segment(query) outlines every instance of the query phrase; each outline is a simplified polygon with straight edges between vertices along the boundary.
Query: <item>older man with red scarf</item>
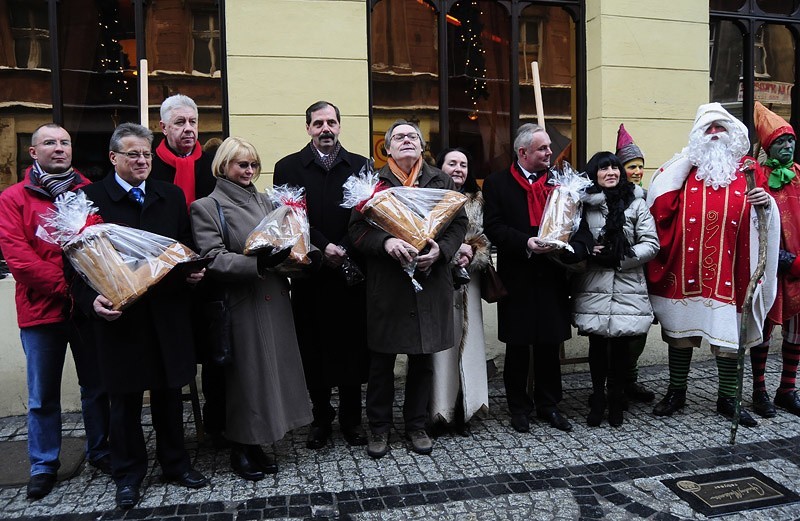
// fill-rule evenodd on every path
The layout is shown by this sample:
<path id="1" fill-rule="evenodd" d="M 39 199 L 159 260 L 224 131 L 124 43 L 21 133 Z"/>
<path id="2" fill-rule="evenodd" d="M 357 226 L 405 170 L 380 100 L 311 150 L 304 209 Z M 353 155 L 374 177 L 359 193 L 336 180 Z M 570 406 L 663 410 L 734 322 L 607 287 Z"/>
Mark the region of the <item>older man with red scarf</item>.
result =
<path id="1" fill-rule="evenodd" d="M 165 136 L 156 148 L 150 178 L 176 184 L 183 192 L 188 206 L 197 199 L 208 196 L 216 187 L 216 179 L 212 173 L 213 154 L 204 153 L 198 141 L 198 107 L 190 97 L 180 94 L 176 94 L 165 99 L 160 108 L 160 127 Z M 222 367 L 215 366 L 203 356 L 209 349 L 203 344 L 209 338 L 204 333 L 204 321 L 199 309 L 194 309 L 193 314 L 193 327 L 196 333 L 199 359 L 203 365 L 202 376 L 202 384 L 205 401 L 203 412 L 203 424 L 213 443 L 218 447 L 226 444 L 223 437 L 225 413 L 225 396 L 224 371 Z M 201 298 L 194 300 L 199 303 Z"/>
<path id="2" fill-rule="evenodd" d="M 661 248 L 656 258 L 647 265 L 646 272 L 651 302 L 662 329 L 662 337 L 668 345 L 670 381 L 667 395 L 655 406 L 654 415 L 668 417 L 685 405 L 688 373 L 693 350 L 706 338 L 716 356 L 719 378 L 717 412 L 727 418 L 733 418 L 737 378 L 736 352 L 740 343 L 739 328 L 746 289 L 758 259 L 758 236 L 754 205 L 765 207 L 768 224 L 768 254 L 765 273 L 756 289 L 746 325 L 746 338 L 740 339 L 747 348 L 762 342 L 762 326 L 775 297 L 775 279 L 780 224 L 774 202 L 761 186 L 765 184 L 763 173 L 753 159 L 746 156 L 750 146 L 746 127 L 716 102 L 699 107 L 687 147 L 657 171 L 648 191 L 647 201 L 656 222 Z M 744 173 L 748 158 L 756 170 L 756 188 L 748 190 Z M 758 423 L 742 409 L 738 420 L 742 425 L 753 427 Z"/>

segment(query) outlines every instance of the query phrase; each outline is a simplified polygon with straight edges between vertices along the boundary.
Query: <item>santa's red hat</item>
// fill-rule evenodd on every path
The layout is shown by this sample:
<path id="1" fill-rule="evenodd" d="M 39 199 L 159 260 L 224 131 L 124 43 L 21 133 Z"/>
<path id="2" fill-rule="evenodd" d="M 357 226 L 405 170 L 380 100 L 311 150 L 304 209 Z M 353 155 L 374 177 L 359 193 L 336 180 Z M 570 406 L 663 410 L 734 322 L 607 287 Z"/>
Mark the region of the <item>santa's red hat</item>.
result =
<path id="1" fill-rule="evenodd" d="M 623 165 L 633 159 L 639 158 L 644 159 L 644 156 L 641 150 L 634 142 L 631 136 L 625 129 L 624 124 L 620 124 L 618 131 L 616 150 L 616 155 L 620 160 Z"/>
<path id="2" fill-rule="evenodd" d="M 757 133 L 763 149 L 767 151 L 775 140 L 779 137 L 786 134 L 796 138 L 796 134 L 790 124 L 784 119 L 767 108 L 761 103 L 756 101 L 754 107 L 754 120 Z"/>

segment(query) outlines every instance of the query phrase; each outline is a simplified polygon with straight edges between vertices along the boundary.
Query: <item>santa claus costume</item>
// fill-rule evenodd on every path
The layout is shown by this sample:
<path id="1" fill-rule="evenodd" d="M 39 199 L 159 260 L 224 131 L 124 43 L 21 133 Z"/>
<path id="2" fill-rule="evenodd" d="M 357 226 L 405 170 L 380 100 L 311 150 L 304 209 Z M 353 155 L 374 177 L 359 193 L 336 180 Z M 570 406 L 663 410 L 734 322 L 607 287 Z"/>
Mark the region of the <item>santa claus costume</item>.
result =
<path id="1" fill-rule="evenodd" d="M 750 203 L 743 167 L 749 147 L 746 127 L 716 102 L 699 107 L 690 138 L 689 146 L 658 170 L 650 186 L 647 201 L 656 222 L 661 248 L 656 258 L 648 264 L 646 271 L 651 302 L 662 329 L 662 336 L 669 347 L 670 386 L 666 396 L 655 406 L 654 415 L 670 415 L 685 405 L 687 382 L 693 347 L 699 347 L 702 340 L 707 340 L 716 356 L 719 378 L 717 411 L 728 418 L 733 417 L 736 388 L 736 356 L 739 343 L 739 325 L 746 288 L 758 261 L 758 238 L 756 214 Z M 779 218 L 774 201 L 763 193 L 763 189 L 755 189 L 765 202 L 769 245 L 765 272 L 756 288 L 747 323 L 744 345 L 750 347 L 761 343 L 763 322 L 775 299 Z M 745 426 L 754 426 L 758 423 L 743 409 L 738 420 Z M 765 178 L 756 164 L 757 187 L 765 185 Z"/>

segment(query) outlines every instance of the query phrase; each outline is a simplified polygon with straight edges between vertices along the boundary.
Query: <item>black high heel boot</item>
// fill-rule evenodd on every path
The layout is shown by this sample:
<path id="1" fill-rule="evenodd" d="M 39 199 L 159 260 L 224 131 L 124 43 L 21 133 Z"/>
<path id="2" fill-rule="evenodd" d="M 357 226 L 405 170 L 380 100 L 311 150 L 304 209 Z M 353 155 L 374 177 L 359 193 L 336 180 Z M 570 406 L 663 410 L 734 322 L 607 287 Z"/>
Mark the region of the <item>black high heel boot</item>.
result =
<path id="1" fill-rule="evenodd" d="M 593 392 L 589 397 L 589 401 L 590 411 L 587 417 L 587 425 L 591 427 L 596 427 L 601 424 L 604 414 L 606 406 L 606 397 L 604 393 Z"/>

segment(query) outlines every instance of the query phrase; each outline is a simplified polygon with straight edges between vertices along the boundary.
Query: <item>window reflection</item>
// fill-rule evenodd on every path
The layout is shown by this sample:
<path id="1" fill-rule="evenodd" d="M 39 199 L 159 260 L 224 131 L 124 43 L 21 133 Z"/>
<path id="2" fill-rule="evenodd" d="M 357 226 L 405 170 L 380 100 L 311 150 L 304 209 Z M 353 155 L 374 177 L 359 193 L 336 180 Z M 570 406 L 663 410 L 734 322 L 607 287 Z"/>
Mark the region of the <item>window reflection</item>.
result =
<path id="1" fill-rule="evenodd" d="M 449 98 L 448 103 L 449 145 L 469 149 L 477 166 L 473 171 L 477 178 L 483 178 L 491 172 L 507 166 L 511 154 L 510 133 L 510 83 L 509 56 L 511 51 L 510 38 L 510 17 L 507 11 L 495 2 L 463 0 L 454 5 L 449 13 L 448 22 Z"/>
<path id="2" fill-rule="evenodd" d="M 710 90 L 711 101 L 720 102 L 732 114 L 738 118 L 742 119 L 742 95 L 741 86 L 743 47 L 743 36 L 740 30 L 732 21 L 712 21 L 710 28 L 711 67 Z"/>
<path id="3" fill-rule="evenodd" d="M 537 61 L 539 69 L 545 122 L 546 128 L 552 142 L 553 157 L 557 161 L 565 159 L 574 164 L 575 160 L 572 150 L 573 124 L 575 117 L 573 102 L 574 83 L 575 79 L 574 25 L 568 14 L 559 7 L 530 6 L 522 11 L 520 22 L 520 48 L 519 52 L 520 88 L 520 123 L 538 123 L 538 116 L 535 103 L 534 82 L 531 62 Z"/>
<path id="4" fill-rule="evenodd" d="M 760 9 L 769 14 L 779 14 L 790 15 L 797 11 L 800 7 L 800 0 L 757 0 L 757 3 Z"/>
<path id="5" fill-rule="evenodd" d="M 60 113 L 63 121 L 59 121 L 73 137 L 73 165 L 92 179 L 102 177 L 111 169 L 107 152 L 110 135 L 119 123 L 139 120 L 137 35 L 133 0 L 58 0 L 56 20 L 49 20 L 48 1 L 0 0 L 0 98 L 4 103 L 0 116 L 0 190 L 19 180 L 31 162 L 28 152 L 31 134 L 39 125 L 50 122 Z M 166 96 L 180 92 L 194 98 L 200 109 L 200 141 L 222 136 L 222 99 L 219 15 L 217 0 L 161 0 L 146 3 L 144 33 L 140 35 L 149 59 L 149 128 L 157 131 L 159 127 L 159 106 Z M 51 67 L 60 74 L 60 91 L 53 107 Z M 58 26 L 58 54 L 51 57 L 50 26 Z"/>
<path id="6" fill-rule="evenodd" d="M 428 144 L 425 157 L 431 159 L 430 149 L 437 150 L 441 141 L 439 134 L 439 73 L 437 15 L 434 6 L 423 0 L 383 0 L 374 7 L 371 14 L 371 77 L 373 93 L 373 124 L 372 151 L 376 167 L 382 167 L 387 160 L 383 146 L 383 134 L 393 121 L 403 118 L 419 125 Z"/>

